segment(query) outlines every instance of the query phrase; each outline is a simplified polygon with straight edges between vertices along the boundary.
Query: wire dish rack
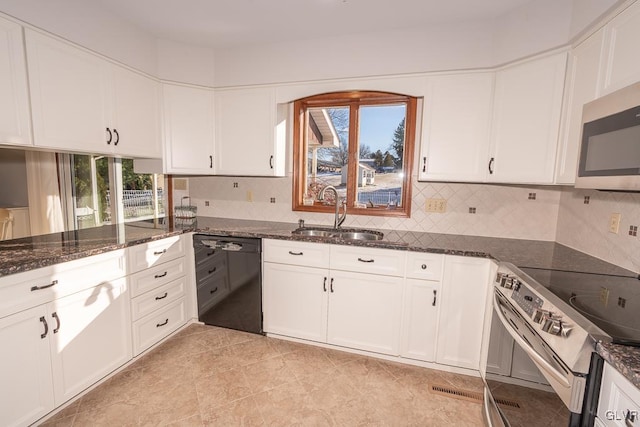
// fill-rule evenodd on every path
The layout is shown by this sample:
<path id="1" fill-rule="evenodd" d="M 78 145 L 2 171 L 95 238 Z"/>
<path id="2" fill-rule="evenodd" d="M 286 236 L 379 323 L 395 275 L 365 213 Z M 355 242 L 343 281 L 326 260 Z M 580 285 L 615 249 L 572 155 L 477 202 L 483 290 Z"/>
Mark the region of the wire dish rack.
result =
<path id="1" fill-rule="evenodd" d="M 190 196 L 182 196 L 180 206 L 177 206 L 174 208 L 175 212 L 174 218 L 176 227 L 182 227 L 186 228 L 191 227 L 195 227 L 197 220 L 197 206 L 192 205 L 191 202 Z"/>

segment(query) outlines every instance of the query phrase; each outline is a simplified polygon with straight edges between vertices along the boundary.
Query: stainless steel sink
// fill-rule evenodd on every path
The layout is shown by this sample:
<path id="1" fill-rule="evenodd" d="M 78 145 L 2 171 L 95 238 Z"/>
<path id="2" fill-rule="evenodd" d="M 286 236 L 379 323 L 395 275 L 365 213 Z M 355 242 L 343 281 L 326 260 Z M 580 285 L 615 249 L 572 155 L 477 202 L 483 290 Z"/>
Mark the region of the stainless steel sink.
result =
<path id="1" fill-rule="evenodd" d="M 338 233 L 340 238 L 344 239 L 357 240 L 381 240 L 384 234 L 375 232 L 367 231 L 342 231 Z"/>
<path id="2" fill-rule="evenodd" d="M 292 231 L 292 234 L 301 236 L 314 237 L 323 237 L 340 239 L 351 240 L 381 240 L 384 235 L 380 232 L 370 230 L 348 229 L 340 229 L 314 228 L 300 228 Z"/>

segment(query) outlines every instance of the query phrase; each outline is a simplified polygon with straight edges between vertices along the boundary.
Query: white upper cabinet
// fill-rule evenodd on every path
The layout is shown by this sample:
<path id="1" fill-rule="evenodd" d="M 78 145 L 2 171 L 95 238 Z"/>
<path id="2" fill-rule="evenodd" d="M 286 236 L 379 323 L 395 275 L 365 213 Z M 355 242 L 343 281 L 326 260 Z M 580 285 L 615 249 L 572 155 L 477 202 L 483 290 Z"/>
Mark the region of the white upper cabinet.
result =
<path id="1" fill-rule="evenodd" d="M 164 83 L 162 86 L 163 110 L 165 165 L 165 172 L 180 174 L 195 174 L 210 175 L 214 173 L 214 94 L 212 90 L 205 88 Z"/>
<path id="2" fill-rule="evenodd" d="M 111 146 L 107 141 L 113 142 L 113 134 L 109 139 L 107 130 L 109 103 L 107 84 L 107 70 L 102 59 L 58 40 L 27 29 L 26 40 L 35 145 L 41 147 L 74 150 L 99 153 L 111 151 Z"/>
<path id="3" fill-rule="evenodd" d="M 489 136 L 494 73 L 486 72 L 459 74 L 428 77 L 427 90 L 424 101 L 424 114 L 418 176 L 419 180 L 448 181 L 463 181 L 480 182 L 485 179 L 489 154 Z"/>
<path id="4" fill-rule="evenodd" d="M 565 89 L 565 100 L 560 144 L 558 150 L 558 156 L 555 183 L 560 184 L 574 184 L 576 173 L 582 127 L 582 112 L 584 104 L 593 100 L 597 97 L 600 77 L 600 66 L 604 43 L 604 30 L 600 30 L 592 35 L 578 46 L 571 52 L 567 74 Z"/>
<path id="5" fill-rule="evenodd" d="M 260 88 L 228 89 L 216 91 L 215 104 L 216 149 L 214 158 L 216 174 L 223 175 L 264 176 L 285 176 L 285 154 L 286 116 L 280 114 L 275 96 L 275 87 L 262 87 Z"/>
<path id="6" fill-rule="evenodd" d="M 114 109 L 113 126 L 118 133 L 120 138 L 118 145 L 114 147 L 114 153 L 121 155 L 142 158 L 162 158 L 162 147 L 160 135 L 160 85 L 158 81 L 118 66 L 113 65 L 113 94 L 115 107 Z"/>
<path id="7" fill-rule="evenodd" d="M 28 96 L 26 66 L 24 53 L 22 29 L 20 25 L 0 17 L 0 144 L 25 145 L 32 145 Z"/>
<path id="8" fill-rule="evenodd" d="M 80 152 L 112 154 L 120 156 L 160 157 L 161 153 L 158 135 L 158 91 L 156 81 L 116 65 L 96 55 L 54 38 L 26 29 L 26 41 L 35 146 Z"/>
<path id="9" fill-rule="evenodd" d="M 567 53 L 563 52 L 547 56 L 540 57 L 499 70 L 496 74 L 493 121 L 491 137 L 492 141 L 491 157 L 489 160 L 487 181 L 492 182 L 548 184 L 553 183 L 556 151 L 558 139 Z"/>
<path id="10" fill-rule="evenodd" d="M 640 3 L 636 2 L 609 22 L 605 27 L 607 43 L 606 54 L 603 63 L 604 72 L 603 76 L 602 95 L 607 94 L 636 82 L 640 81 L 640 62 L 638 58 L 638 42 L 640 38 Z"/>

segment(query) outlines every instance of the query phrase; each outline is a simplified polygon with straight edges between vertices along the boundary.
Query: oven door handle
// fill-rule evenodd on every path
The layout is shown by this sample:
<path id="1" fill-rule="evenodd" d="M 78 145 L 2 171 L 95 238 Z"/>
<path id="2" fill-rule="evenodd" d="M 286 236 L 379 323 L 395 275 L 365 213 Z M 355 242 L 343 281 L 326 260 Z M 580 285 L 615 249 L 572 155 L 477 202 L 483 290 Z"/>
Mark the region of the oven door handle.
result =
<path id="1" fill-rule="evenodd" d="M 567 388 L 571 388 L 571 384 L 564 375 L 555 368 L 546 360 L 541 356 L 521 337 L 515 332 L 500 309 L 500 302 L 497 295 L 494 293 L 494 310 L 507 331 L 516 342 L 539 367 L 548 373 L 563 386 Z"/>

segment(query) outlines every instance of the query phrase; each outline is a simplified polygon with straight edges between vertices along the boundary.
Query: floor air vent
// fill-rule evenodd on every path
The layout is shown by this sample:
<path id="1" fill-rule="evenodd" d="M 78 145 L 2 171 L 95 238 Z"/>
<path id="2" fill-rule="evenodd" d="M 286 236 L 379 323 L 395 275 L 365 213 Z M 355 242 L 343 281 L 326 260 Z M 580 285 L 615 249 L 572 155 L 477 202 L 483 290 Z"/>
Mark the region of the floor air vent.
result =
<path id="1" fill-rule="evenodd" d="M 476 392 L 465 390 L 458 389 L 450 387 L 437 385 L 431 385 L 431 392 L 459 399 L 477 402 L 482 402 L 483 398 L 483 394 L 480 392 Z M 507 406 L 511 408 L 520 408 L 520 405 L 515 401 L 503 399 L 497 398 L 499 399 L 495 399 L 496 403 L 500 405 Z"/>
<path id="2" fill-rule="evenodd" d="M 482 397 L 482 393 L 465 390 L 457 389 L 450 387 L 435 385 L 431 385 L 431 391 L 437 394 L 445 395 L 445 396 L 457 398 L 470 401 L 481 402 L 483 398 Z"/>

